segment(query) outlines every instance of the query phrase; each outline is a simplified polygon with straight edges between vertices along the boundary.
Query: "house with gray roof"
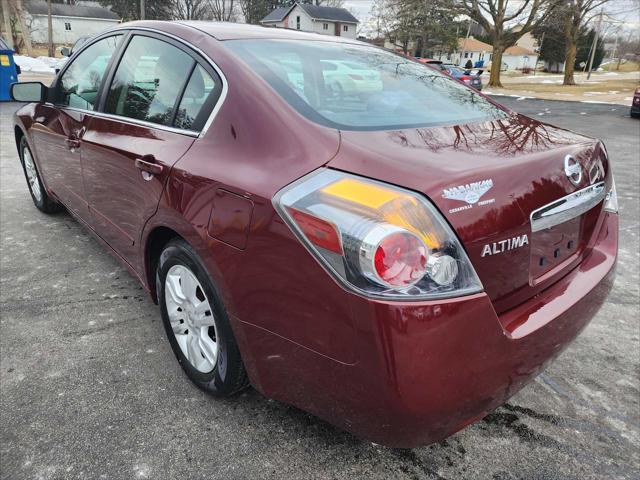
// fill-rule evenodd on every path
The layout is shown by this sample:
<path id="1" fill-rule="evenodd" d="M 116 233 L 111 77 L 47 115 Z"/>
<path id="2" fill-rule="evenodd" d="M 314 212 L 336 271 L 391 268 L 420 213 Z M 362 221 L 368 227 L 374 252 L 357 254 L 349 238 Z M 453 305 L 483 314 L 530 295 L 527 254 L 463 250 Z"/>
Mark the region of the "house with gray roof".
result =
<path id="1" fill-rule="evenodd" d="M 359 22 L 348 10 L 341 8 L 320 6 L 304 3 L 295 3 L 290 6 L 277 8 L 260 21 L 262 25 L 281 28 L 285 28 L 313 32 L 327 35 L 342 36 L 354 39 L 356 38 L 356 29 Z"/>
<path id="2" fill-rule="evenodd" d="M 94 35 L 114 26 L 121 21 L 118 15 L 107 8 L 100 6 L 95 2 L 80 2 L 75 5 L 52 3 L 52 23 L 53 43 L 71 45 L 75 43 L 78 38 Z M 48 11 L 47 2 L 43 0 L 28 0 L 24 5 L 27 15 L 26 21 L 30 28 L 32 43 L 43 44 L 48 42 Z"/>

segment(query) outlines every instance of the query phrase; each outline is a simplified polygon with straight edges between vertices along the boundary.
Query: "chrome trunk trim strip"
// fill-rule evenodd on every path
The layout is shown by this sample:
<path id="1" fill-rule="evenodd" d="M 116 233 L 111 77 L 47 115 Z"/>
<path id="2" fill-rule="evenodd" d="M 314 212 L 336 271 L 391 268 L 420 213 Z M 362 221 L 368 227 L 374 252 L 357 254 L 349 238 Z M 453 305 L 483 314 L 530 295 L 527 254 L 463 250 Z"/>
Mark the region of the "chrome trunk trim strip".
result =
<path id="1" fill-rule="evenodd" d="M 530 216 L 531 230 L 534 232 L 540 231 L 568 221 L 581 215 L 588 211 L 604 200 L 606 195 L 605 182 L 600 182 L 570 194 L 533 211 Z"/>

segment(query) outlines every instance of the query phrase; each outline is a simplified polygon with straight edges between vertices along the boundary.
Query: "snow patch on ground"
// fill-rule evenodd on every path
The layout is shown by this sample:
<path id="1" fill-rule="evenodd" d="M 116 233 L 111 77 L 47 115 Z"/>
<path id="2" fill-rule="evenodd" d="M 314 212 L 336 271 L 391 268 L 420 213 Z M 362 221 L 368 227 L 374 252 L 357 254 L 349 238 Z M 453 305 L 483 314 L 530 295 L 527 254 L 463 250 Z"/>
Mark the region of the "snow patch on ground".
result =
<path id="1" fill-rule="evenodd" d="M 41 57 L 35 58 L 19 55 L 15 55 L 14 58 L 15 63 L 20 66 L 22 72 L 51 73 L 51 74 L 55 73 L 55 69 L 52 67 L 60 60 L 49 57 Z"/>
<path id="2" fill-rule="evenodd" d="M 597 104 L 613 104 L 610 102 L 599 101 L 591 100 L 584 100 L 580 102 L 582 103 Z"/>

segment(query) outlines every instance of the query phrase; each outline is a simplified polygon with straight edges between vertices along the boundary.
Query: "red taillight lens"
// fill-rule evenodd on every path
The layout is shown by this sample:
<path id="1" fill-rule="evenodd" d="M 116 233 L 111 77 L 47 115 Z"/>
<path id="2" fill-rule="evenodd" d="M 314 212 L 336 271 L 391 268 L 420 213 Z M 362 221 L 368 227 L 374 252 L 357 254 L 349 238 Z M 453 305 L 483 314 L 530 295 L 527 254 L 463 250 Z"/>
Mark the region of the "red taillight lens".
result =
<path id="1" fill-rule="evenodd" d="M 428 254 L 426 247 L 423 242 L 414 235 L 404 232 L 395 232 L 382 239 L 377 248 L 374 255 L 374 268 L 377 275 L 384 283 L 395 286 L 405 286 L 413 284 L 422 278 L 426 272 L 426 261 Z"/>
<path id="2" fill-rule="evenodd" d="M 360 75 L 353 74 L 349 74 L 349 77 L 353 80 L 363 80 L 363 77 Z"/>
<path id="3" fill-rule="evenodd" d="M 273 200 L 274 206 L 288 225 L 334 278 L 350 290 L 366 296 L 389 299 L 430 299 L 479 292 L 482 287 L 459 241 L 435 208 L 427 199 L 416 193 L 380 182 L 329 169 L 321 169 L 304 177 L 277 193 Z"/>
<path id="4" fill-rule="evenodd" d="M 335 226 L 331 223 L 296 209 L 292 208 L 287 208 L 290 214 L 307 238 L 316 246 L 341 255 L 343 254 L 342 246 L 339 234 Z"/>

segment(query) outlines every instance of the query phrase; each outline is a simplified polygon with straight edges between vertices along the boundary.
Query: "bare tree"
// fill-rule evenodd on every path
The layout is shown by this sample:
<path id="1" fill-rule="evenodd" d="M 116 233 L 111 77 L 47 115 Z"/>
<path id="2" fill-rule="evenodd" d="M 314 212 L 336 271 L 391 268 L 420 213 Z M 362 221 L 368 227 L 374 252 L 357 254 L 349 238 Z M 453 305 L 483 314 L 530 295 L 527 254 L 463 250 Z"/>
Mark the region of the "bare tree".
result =
<path id="1" fill-rule="evenodd" d="M 383 33 L 395 47 L 401 49 L 405 55 L 408 54 L 409 48 L 414 32 L 414 20 L 415 16 L 412 8 L 408 3 L 402 0 L 375 0 L 371 8 L 371 14 L 375 21 L 378 34 Z"/>
<path id="2" fill-rule="evenodd" d="M 8 0 L 0 0 L 0 9 L 3 19 L 3 26 L 5 30 L 6 40 L 7 43 L 10 48 L 13 48 L 13 38 L 11 24 L 11 13 Z"/>
<path id="3" fill-rule="evenodd" d="M 315 3 L 317 5 L 329 7 L 333 7 L 344 8 L 345 2 L 344 0 L 316 0 Z"/>
<path id="4" fill-rule="evenodd" d="M 25 18 L 25 14 L 22 2 L 22 0 L 10 0 L 11 7 L 14 12 L 18 22 L 23 40 L 24 45 L 29 56 L 33 56 L 33 50 L 31 42 L 31 36 L 29 28 L 26 23 Z"/>
<path id="5" fill-rule="evenodd" d="M 503 54 L 506 49 L 514 45 L 523 36 L 545 21 L 556 7 L 557 0 L 457 0 L 458 7 L 461 13 L 465 14 L 482 26 L 492 40 L 493 46 L 492 63 L 489 86 L 501 87 L 500 74 Z M 518 29 L 511 28 L 517 25 Z"/>
<path id="6" fill-rule="evenodd" d="M 234 0 L 209 0 L 209 4 L 211 11 L 213 19 L 220 21 L 230 21 L 235 19 L 235 4 Z"/>
<path id="7" fill-rule="evenodd" d="M 558 8 L 563 17 L 563 29 L 566 45 L 565 56 L 564 85 L 575 85 L 574 70 L 577 52 L 577 44 L 579 35 L 583 27 L 591 21 L 595 15 L 595 10 L 606 4 L 610 0 L 563 0 Z"/>
<path id="8" fill-rule="evenodd" d="M 175 0 L 173 4 L 173 18 L 181 20 L 206 20 L 212 18 L 212 12 L 209 0 Z"/>

